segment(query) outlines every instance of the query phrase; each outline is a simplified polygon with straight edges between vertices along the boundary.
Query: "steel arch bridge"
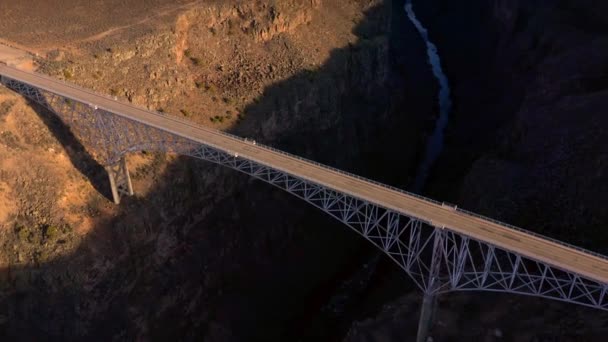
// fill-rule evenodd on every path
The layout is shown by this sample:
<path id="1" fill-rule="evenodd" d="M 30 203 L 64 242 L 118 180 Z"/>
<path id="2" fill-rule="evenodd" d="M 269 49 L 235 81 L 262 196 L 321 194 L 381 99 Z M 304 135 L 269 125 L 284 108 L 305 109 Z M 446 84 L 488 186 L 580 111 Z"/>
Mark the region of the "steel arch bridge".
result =
<path id="1" fill-rule="evenodd" d="M 305 201 L 346 225 L 381 250 L 409 275 L 427 297 L 454 291 L 490 291 L 535 296 L 577 304 L 608 311 L 607 282 L 539 260 L 524 253 L 497 246 L 419 217 L 392 210 L 270 166 L 243 157 L 214 145 L 202 143 L 112 112 L 98 108 L 94 104 L 77 101 L 71 98 L 4 75 L 0 70 L 3 84 L 56 114 L 93 156 L 105 166 L 110 178 L 115 202 L 119 202 L 121 196 L 134 194 L 124 158 L 128 153 L 146 150 L 174 153 L 193 157 L 228 167 L 273 185 Z M 500 223 L 504 226 L 523 232 L 532 237 L 555 243 L 564 248 L 577 250 L 584 255 L 591 255 L 608 263 L 607 257 Z M 154 113 L 194 128 L 199 127 L 184 120 Z M 78 87 L 61 83 L 63 85 L 89 94 L 99 95 Z M 452 208 L 466 215 L 476 215 Z M 342 174 L 347 173 L 322 166 Z M 317 163 L 298 158 L 309 163 Z M 387 186 L 370 181 L 380 186 Z"/>

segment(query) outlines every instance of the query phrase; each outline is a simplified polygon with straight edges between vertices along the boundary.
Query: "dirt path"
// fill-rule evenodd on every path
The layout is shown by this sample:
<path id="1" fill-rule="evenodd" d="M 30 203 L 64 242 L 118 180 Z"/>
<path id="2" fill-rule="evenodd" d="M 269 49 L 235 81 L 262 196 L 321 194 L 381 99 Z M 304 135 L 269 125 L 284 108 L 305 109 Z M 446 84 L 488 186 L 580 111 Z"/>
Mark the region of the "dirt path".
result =
<path id="1" fill-rule="evenodd" d="M 64 48 L 74 53 L 79 53 L 79 48 L 82 44 L 96 42 L 113 35 L 121 34 L 127 30 L 131 30 L 135 27 L 150 23 L 157 19 L 173 15 L 175 15 L 180 12 L 189 10 L 202 3 L 203 2 L 199 0 L 174 7 L 160 9 L 154 14 L 130 24 L 116 26 L 112 27 L 90 36 L 70 42 Z M 34 71 L 36 67 L 32 57 L 34 55 L 43 55 L 49 51 L 58 48 L 57 44 L 50 45 L 33 48 L 30 46 L 25 46 L 17 42 L 0 38 L 0 61 L 12 66 L 25 70 Z M 182 17 L 180 15 L 176 25 L 180 26 Z"/>
<path id="2" fill-rule="evenodd" d="M 188 10 L 193 8 L 193 7 L 202 3 L 203 2 L 199 0 L 194 2 L 183 5 L 173 8 L 164 10 L 160 10 L 157 14 L 147 17 L 132 24 L 124 25 L 111 28 L 99 33 L 83 39 L 76 41 L 71 44 L 75 46 L 83 43 L 87 43 L 97 41 L 114 34 L 120 33 L 127 29 L 133 28 L 133 27 L 148 23 L 155 19 L 174 14 L 177 12 Z"/>
<path id="3" fill-rule="evenodd" d="M 17 68 L 29 71 L 34 71 L 35 67 L 32 55 L 26 51 L 5 45 L 0 39 L 0 62 L 6 63 L 7 65 L 17 67 Z"/>
<path id="4" fill-rule="evenodd" d="M 0 42 L 20 48 L 25 46 L 27 51 L 38 53 L 42 55 L 49 51 L 59 48 L 71 50 L 83 44 L 90 44 L 108 37 L 119 36 L 126 39 L 144 34 L 156 25 L 173 25 L 177 14 L 204 4 L 203 0 L 132 0 L 127 7 L 123 0 L 109 0 L 90 2 L 86 0 L 48 0 L 41 3 L 34 0 L 24 0 L 3 4 L 0 16 Z M 22 27 L 30 27 L 25 31 Z"/>

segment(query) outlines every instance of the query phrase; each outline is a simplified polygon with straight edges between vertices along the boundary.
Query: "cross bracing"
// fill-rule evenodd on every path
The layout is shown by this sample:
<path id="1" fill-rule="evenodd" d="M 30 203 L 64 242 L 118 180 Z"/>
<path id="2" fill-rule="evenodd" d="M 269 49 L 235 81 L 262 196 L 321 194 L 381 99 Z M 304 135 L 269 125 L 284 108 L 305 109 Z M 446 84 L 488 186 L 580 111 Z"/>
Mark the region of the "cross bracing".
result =
<path id="1" fill-rule="evenodd" d="M 531 256 L 472 237 L 444 224 L 438 226 L 429 220 L 404 212 L 400 212 L 285 171 L 238 155 L 238 153 L 182 136 L 97 107 L 93 104 L 82 102 L 3 76 L 3 84 L 54 112 L 71 130 L 76 137 L 98 161 L 114 170 L 116 179 L 123 181 L 119 196 L 132 193 L 126 167 L 118 166 L 128 153 L 145 150 L 169 152 L 193 157 L 229 167 L 273 185 L 311 204 L 354 230 L 385 253 L 390 258 L 427 294 L 438 294 L 454 291 L 493 291 L 536 296 L 608 310 L 606 295 L 608 284 L 592 277 L 584 276 L 574 270 L 567 270 L 554 263 L 539 260 Z M 587 255 L 594 254 L 579 248 L 555 242 L 569 248 L 576 249 Z M 530 233 L 525 233 L 536 238 L 547 239 Z M 605 259 L 602 255 L 594 257 Z"/>

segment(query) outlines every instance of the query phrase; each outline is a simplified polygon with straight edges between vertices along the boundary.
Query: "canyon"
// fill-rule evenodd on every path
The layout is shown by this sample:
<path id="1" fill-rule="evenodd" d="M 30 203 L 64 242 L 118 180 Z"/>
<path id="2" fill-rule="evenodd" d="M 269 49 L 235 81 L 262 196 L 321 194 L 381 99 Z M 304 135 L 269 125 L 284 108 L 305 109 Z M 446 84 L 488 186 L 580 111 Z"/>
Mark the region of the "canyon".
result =
<path id="1" fill-rule="evenodd" d="M 326 340 L 371 341 L 410 340 L 415 334 L 420 295 L 402 272 L 345 227 L 286 194 L 225 169 L 181 157 L 148 152 L 128 157 L 137 196 L 116 207 L 109 203 L 104 170 L 51 114 L 0 88 L 0 220 L 0 286 L 0 335 L 11 340 L 53 339 L 132 340 L 166 339 L 218 341 Z M 61 15 L 42 7 L 27 19 L 35 30 L 19 29 L 20 6 L 9 8 L 12 18 L 1 22 L 2 38 L 33 53 L 40 71 L 134 103 L 235 133 L 335 167 L 403 188 L 414 185 L 440 113 L 438 83 L 429 64 L 425 39 L 407 18 L 403 1 L 183 1 L 176 5 L 157 0 L 139 15 L 98 9 L 103 14 L 87 27 L 85 2 L 74 0 L 69 25 L 62 31 Z M 439 0 L 413 2 L 416 15 L 437 47 L 451 88 L 453 104 L 442 154 L 426 168 L 429 177 L 420 191 L 478 212 L 605 253 L 606 154 L 603 114 L 603 19 L 595 14 L 603 3 L 563 1 L 550 6 L 542 2 L 472 1 L 464 5 Z M 606 314 L 561 303 L 503 295 L 468 293 L 441 297 L 433 336 L 434 340 L 601 340 L 608 328 Z M 326 305 L 343 293 L 352 294 L 333 311 Z M 365 285 L 344 289 L 349 279 Z M 40 23 L 53 24 L 56 29 L 46 31 Z M 133 1 L 134 12 L 144 2 Z"/>
<path id="2" fill-rule="evenodd" d="M 606 54 L 604 33 L 608 23 L 596 14 L 607 5 L 598 1 L 562 1 L 548 4 L 542 1 L 497 1 L 458 2 L 443 1 L 414 1 L 417 16 L 428 30 L 432 41 L 438 46 L 452 92 L 453 108 L 445 139 L 445 148 L 432 171 L 425 192 L 429 195 L 458 205 L 465 208 L 606 254 L 605 211 L 601 208 L 607 199 L 605 158 L 607 154 L 605 126 L 606 122 L 601 103 L 606 102 L 606 74 L 601 62 Z M 531 298 L 512 298 L 507 295 L 477 294 L 473 296 L 454 294 L 440 300 L 433 337 L 437 340 L 602 341 L 608 317 L 602 312 Z M 376 318 L 358 322 L 351 335 L 352 341 L 381 339 L 399 335 L 405 321 L 417 311 L 409 307 L 416 301 L 405 296 L 392 303 Z M 476 317 L 471 322 L 463 316 Z"/>

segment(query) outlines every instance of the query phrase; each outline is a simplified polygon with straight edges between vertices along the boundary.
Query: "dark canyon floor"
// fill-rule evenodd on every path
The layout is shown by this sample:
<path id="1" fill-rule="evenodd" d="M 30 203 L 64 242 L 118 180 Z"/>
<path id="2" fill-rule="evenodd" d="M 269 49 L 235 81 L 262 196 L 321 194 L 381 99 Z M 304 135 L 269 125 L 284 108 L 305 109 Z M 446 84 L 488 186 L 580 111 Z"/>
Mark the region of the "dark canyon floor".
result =
<path id="1" fill-rule="evenodd" d="M 346 301 L 343 313 L 333 314 L 324 309 L 330 299 L 378 253 L 365 241 L 332 219 L 287 194 L 230 170 L 187 158 L 150 151 L 128 156 L 136 194 L 117 207 L 109 201 L 109 185 L 103 168 L 52 114 L 0 87 L 0 336 L 7 340 L 166 340 L 243 341 L 405 341 L 414 339 L 421 296 L 404 274 L 384 258 L 378 259 L 367 285 Z M 43 3 L 27 1 L 0 4 L 0 39 L 34 53 L 39 71 L 154 109 L 247 137 L 296 154 L 402 188 L 410 186 L 436 117 L 436 87 L 421 38 L 404 15 L 401 1 L 364 0 L 156 1 L 117 1 L 51 0 Z M 561 1 L 553 5 L 540 1 L 471 1 L 464 5 L 438 0 L 414 2 L 418 15 L 438 48 L 453 91 L 454 109 L 442 156 L 434 167 L 425 192 L 435 198 L 605 253 L 608 158 L 605 107 L 608 80 L 605 67 L 607 23 L 598 14 L 605 5 L 598 1 Z M 608 332 L 608 314 L 557 302 L 517 296 L 470 293 L 442 296 L 433 336 L 436 341 L 602 341 Z"/>

